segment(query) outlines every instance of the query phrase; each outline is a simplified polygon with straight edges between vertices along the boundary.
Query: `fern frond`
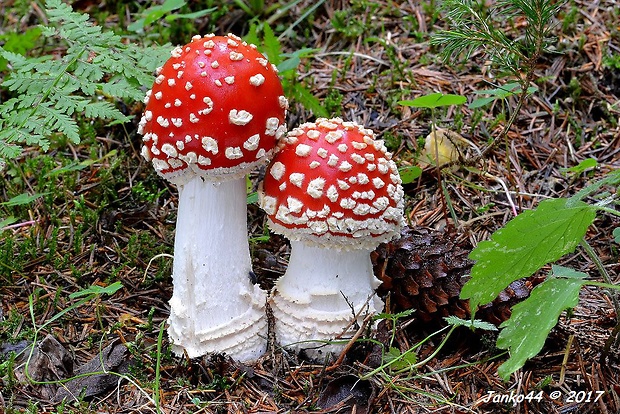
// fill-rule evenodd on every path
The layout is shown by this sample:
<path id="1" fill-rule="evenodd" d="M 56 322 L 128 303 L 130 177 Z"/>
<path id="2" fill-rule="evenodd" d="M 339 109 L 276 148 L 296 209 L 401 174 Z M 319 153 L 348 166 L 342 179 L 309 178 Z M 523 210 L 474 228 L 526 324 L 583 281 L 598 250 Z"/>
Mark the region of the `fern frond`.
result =
<path id="1" fill-rule="evenodd" d="M 61 134 L 77 144 L 81 140 L 78 119 L 103 119 L 117 123 L 128 122 L 129 118 L 116 108 L 115 101 L 123 99 L 141 100 L 147 86 L 151 84 L 155 68 L 161 65 L 169 55 L 170 46 L 145 48 L 137 45 L 125 44 L 120 36 L 91 23 L 88 15 L 76 12 L 68 5 L 59 0 L 47 0 L 45 6 L 50 25 L 41 27 L 41 35 L 47 38 L 47 43 L 55 46 L 55 54 L 38 57 L 29 57 L 7 51 L 0 48 L 0 55 L 9 63 L 11 70 L 5 77 L 1 86 L 14 96 L 0 105 L 0 159 L 17 157 L 21 151 L 21 145 L 37 145 L 47 151 L 51 138 Z M 67 48 L 60 57 L 57 51 L 61 47 Z"/>
<path id="2" fill-rule="evenodd" d="M 62 113 L 66 114 L 70 116 L 75 113 L 79 113 L 83 112 L 90 103 L 89 99 L 80 96 L 72 95 L 60 95 L 54 94 L 49 97 L 49 101 L 54 103 L 54 108 Z"/>
<path id="3" fill-rule="evenodd" d="M 141 101 L 144 97 L 144 93 L 143 91 L 132 86 L 124 76 L 116 76 L 103 83 L 96 84 L 96 86 L 104 96 L 113 97 L 120 99 L 130 99 L 136 101 Z"/>
<path id="4" fill-rule="evenodd" d="M 42 122 L 47 128 L 61 133 L 75 143 L 80 143 L 80 138 L 79 129 L 75 120 L 75 119 L 54 107 L 51 107 L 48 103 L 39 105 L 39 112 L 42 118 Z"/>
<path id="5" fill-rule="evenodd" d="M 96 118 L 127 122 L 131 120 L 131 117 L 128 117 L 119 112 L 110 102 L 104 101 L 96 102 L 90 104 L 85 107 L 84 116 L 88 118 Z"/>

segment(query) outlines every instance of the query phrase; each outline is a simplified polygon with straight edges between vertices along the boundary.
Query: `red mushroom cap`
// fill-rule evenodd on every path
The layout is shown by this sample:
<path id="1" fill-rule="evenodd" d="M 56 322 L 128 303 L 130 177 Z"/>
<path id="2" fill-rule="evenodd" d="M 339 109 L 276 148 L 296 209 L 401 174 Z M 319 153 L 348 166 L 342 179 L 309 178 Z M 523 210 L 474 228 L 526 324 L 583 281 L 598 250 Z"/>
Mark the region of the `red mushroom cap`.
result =
<path id="1" fill-rule="evenodd" d="M 222 176 L 233 178 L 242 176 L 271 155 L 278 139 L 286 132 L 285 115 L 288 104 L 275 68 L 254 46 L 245 42 L 239 37 L 230 34 L 226 36 L 194 36 L 189 44 L 174 49 L 169 60 L 159 69 L 153 86 L 145 98 L 146 107 L 137 132 L 143 134 L 143 156 L 152 162 L 155 169 L 162 177 L 177 183 L 183 183 L 194 173 L 205 177 Z"/>
<path id="2" fill-rule="evenodd" d="M 294 240 L 347 250 L 366 248 L 373 249 L 380 243 L 398 237 L 403 221 L 403 193 L 400 177 L 396 166 L 382 141 L 374 140 L 373 132 L 354 123 L 335 119 L 319 119 L 314 123 L 307 123 L 289 132 L 287 138 L 281 141 L 279 151 L 272 160 L 267 169 L 260 194 L 260 204 L 268 215 L 271 229 Z"/>

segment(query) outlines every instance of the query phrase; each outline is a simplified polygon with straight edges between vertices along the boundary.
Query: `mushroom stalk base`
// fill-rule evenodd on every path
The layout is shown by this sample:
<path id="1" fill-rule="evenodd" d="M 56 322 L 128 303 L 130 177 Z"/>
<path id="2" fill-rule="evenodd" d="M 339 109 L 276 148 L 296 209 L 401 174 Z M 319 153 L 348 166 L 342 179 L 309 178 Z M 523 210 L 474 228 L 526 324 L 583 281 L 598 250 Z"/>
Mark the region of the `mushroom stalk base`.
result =
<path id="1" fill-rule="evenodd" d="M 170 312 L 168 334 L 174 345 L 174 352 L 181 355 L 185 352 L 192 358 L 210 353 L 223 352 L 240 361 L 253 361 L 264 353 L 266 345 L 267 324 L 264 309 L 267 294 L 250 281 L 251 262 L 247 234 L 246 182 L 245 178 L 216 183 L 195 177 L 179 188 L 179 205 L 174 250 L 173 279 L 173 295 L 170 301 Z"/>
<path id="2" fill-rule="evenodd" d="M 330 353 L 339 353 L 358 328 L 354 322 L 361 323 L 366 315 L 380 312 L 383 307 L 382 302 L 374 292 L 380 283 L 373 274 L 369 250 L 342 251 L 311 246 L 301 242 L 291 241 L 291 254 L 287 271 L 277 282 L 272 299 L 272 309 L 276 322 L 276 339 L 283 345 L 297 351 L 304 349 L 310 358 L 319 359 L 326 357 Z M 334 339 L 336 343 L 325 344 Z"/>

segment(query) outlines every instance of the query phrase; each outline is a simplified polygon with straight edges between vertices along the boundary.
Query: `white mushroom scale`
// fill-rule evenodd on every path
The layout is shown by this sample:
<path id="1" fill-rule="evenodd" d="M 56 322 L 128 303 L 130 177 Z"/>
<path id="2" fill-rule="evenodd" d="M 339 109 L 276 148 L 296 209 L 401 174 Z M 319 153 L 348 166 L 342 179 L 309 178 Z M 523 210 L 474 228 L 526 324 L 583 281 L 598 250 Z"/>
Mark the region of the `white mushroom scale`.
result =
<path id="1" fill-rule="evenodd" d="M 276 69 L 254 46 L 233 35 L 223 36 L 194 36 L 189 44 L 173 49 L 171 58 L 159 69 L 152 89 L 147 92 L 145 110 L 138 129 L 143 136 L 142 154 L 153 166 L 159 175 L 177 185 L 179 192 L 179 204 L 174 248 L 173 285 L 168 333 L 177 354 L 187 353 L 191 358 L 215 352 L 224 352 L 241 361 L 250 361 L 259 357 L 266 348 L 267 325 L 264 309 L 267 293 L 250 282 L 251 262 L 247 237 L 246 174 L 273 154 L 277 140 L 286 133 L 285 118 L 287 104 Z"/>
<path id="2" fill-rule="evenodd" d="M 403 223 L 403 191 L 399 174 L 396 166 L 382 141 L 375 140 L 373 132 L 354 123 L 336 119 L 319 119 L 314 123 L 307 123 L 289 132 L 279 145 L 279 150 L 268 167 L 259 195 L 260 206 L 267 212 L 270 229 L 291 239 L 291 253 L 288 267 L 283 277 L 277 281 L 271 303 L 276 321 L 276 337 L 282 345 L 289 345 L 295 350 L 305 349 L 309 356 L 316 359 L 330 353 L 339 352 L 343 347 L 342 342 L 321 346 L 321 342 L 337 339 L 346 341 L 355 331 L 355 322 L 361 322 L 365 315 L 382 311 L 382 301 L 373 293 L 380 282 L 373 275 L 370 252 L 381 243 L 398 237 Z"/>

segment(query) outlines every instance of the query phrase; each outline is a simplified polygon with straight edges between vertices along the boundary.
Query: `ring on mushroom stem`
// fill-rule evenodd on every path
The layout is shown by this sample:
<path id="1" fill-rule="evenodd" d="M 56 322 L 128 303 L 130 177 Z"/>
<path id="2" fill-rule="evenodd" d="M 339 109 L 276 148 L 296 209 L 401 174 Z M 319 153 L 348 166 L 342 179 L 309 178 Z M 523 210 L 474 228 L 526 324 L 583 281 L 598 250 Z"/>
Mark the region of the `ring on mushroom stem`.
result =
<path id="1" fill-rule="evenodd" d="M 195 357 L 214 352 L 224 352 L 241 361 L 254 360 L 265 351 L 267 325 L 264 309 L 266 294 L 250 282 L 251 265 L 247 235 L 247 220 L 245 175 L 253 168 L 269 159 L 273 153 L 277 140 L 286 133 L 285 116 L 288 104 L 275 68 L 254 46 L 233 35 L 223 36 L 194 36 L 189 44 L 174 49 L 169 60 L 158 71 L 152 89 L 147 92 L 145 100 L 146 106 L 138 131 L 143 137 L 142 156 L 151 163 L 159 175 L 177 185 L 179 190 L 179 206 L 175 239 L 173 274 L 173 288 L 168 333 L 177 353 Z"/>
<path id="2" fill-rule="evenodd" d="M 339 352 L 344 345 L 333 343 L 322 348 L 316 341 L 350 338 L 355 330 L 353 322 L 361 323 L 366 313 L 375 313 L 382 310 L 383 304 L 373 292 L 380 282 L 373 275 L 370 253 L 379 244 L 398 237 L 403 223 L 403 190 L 397 168 L 382 141 L 375 140 L 373 132 L 354 123 L 336 119 L 319 119 L 314 123 L 306 123 L 291 131 L 279 144 L 279 150 L 269 165 L 259 192 L 259 203 L 267 214 L 270 229 L 291 239 L 291 254 L 287 271 L 276 283 L 272 300 L 273 313 L 276 320 L 276 337 L 282 345 L 289 345 L 296 350 L 304 349 L 309 356 L 315 359 L 332 352 Z"/>

